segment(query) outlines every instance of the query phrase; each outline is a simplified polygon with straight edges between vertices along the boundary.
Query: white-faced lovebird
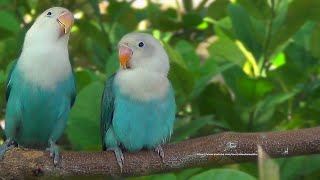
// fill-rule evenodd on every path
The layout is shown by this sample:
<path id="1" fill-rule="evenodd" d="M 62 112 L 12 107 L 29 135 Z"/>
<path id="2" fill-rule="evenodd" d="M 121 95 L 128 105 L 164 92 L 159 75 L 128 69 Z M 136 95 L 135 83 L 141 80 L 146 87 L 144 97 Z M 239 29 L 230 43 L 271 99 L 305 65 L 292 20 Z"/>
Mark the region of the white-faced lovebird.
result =
<path id="1" fill-rule="evenodd" d="M 102 98 L 101 128 L 103 149 L 114 151 L 116 158 L 121 170 L 124 162 L 124 157 L 120 148 L 122 148 L 130 152 L 140 150 L 143 148 L 155 150 L 163 160 L 164 154 L 161 145 L 165 143 L 172 133 L 174 124 L 176 107 L 173 89 L 170 82 L 167 77 L 169 69 L 169 60 L 166 52 L 158 40 L 148 34 L 140 33 L 129 33 L 122 38 L 118 44 L 119 50 L 119 58 L 121 66 L 117 73 L 107 80 Z"/>
<path id="2" fill-rule="evenodd" d="M 65 128 L 70 110 L 75 100 L 76 94 L 75 80 L 69 60 L 68 47 L 68 41 L 70 32 L 74 19 L 72 13 L 65 8 L 57 7 L 53 7 L 43 12 L 36 20 L 26 34 L 21 55 L 13 66 L 8 76 L 6 91 L 6 95 L 7 103 L 5 119 L 5 132 L 7 139 L 0 148 L 0 159 L 2 159 L 6 151 L 12 148 L 14 144 L 28 148 L 43 149 L 47 148 L 54 160 L 54 164 L 57 164 L 59 160 L 59 150 L 56 142 L 62 134 Z"/>

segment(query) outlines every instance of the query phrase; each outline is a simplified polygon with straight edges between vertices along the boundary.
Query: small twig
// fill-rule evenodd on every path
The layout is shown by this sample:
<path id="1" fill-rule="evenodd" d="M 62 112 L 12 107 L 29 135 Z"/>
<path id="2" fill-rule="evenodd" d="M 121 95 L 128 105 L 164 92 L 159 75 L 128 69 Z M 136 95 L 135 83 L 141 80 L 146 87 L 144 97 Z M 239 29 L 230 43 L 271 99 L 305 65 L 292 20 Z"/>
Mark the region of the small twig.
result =
<path id="1" fill-rule="evenodd" d="M 198 11 L 204 8 L 204 7 L 208 1 L 209 0 L 202 0 L 200 4 L 197 6 L 196 11 Z"/>
<path id="2" fill-rule="evenodd" d="M 260 76 L 263 72 L 263 71 L 268 69 L 270 65 L 268 65 L 270 56 L 269 51 L 271 41 L 273 25 L 273 21 L 275 17 L 275 0 L 271 0 L 271 15 L 267 25 L 267 31 L 266 38 L 264 44 L 263 60 L 260 71 Z"/>
<path id="3" fill-rule="evenodd" d="M 14 11 L 16 15 L 17 19 L 18 17 L 19 19 L 23 25 L 24 28 L 28 28 L 28 24 L 24 21 L 23 15 L 19 12 L 18 8 L 17 1 L 14 1 Z"/>

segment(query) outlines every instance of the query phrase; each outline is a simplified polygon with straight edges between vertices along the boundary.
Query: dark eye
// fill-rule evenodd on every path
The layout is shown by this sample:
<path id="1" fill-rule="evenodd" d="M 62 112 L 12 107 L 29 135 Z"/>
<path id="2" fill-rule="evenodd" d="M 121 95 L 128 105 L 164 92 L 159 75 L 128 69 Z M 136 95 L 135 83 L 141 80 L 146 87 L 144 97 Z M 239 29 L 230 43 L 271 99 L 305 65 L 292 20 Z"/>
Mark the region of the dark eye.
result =
<path id="1" fill-rule="evenodd" d="M 139 47 L 143 47 L 144 45 L 143 41 L 142 43 L 141 41 L 138 45 Z"/>
<path id="2" fill-rule="evenodd" d="M 53 14 L 49 11 L 47 14 L 47 16 L 51 16 Z"/>

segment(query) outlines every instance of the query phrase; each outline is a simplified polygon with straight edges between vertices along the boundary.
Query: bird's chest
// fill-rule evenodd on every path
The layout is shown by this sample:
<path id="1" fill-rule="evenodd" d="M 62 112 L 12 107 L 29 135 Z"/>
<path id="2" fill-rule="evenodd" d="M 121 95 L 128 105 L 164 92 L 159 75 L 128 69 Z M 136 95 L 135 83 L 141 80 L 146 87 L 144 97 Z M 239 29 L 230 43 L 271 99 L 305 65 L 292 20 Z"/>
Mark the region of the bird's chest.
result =
<path id="1" fill-rule="evenodd" d="M 165 98 L 147 101 L 138 101 L 127 96 L 123 95 L 118 91 L 115 102 L 115 110 L 114 114 L 113 123 L 114 129 L 120 141 L 123 146 L 130 151 L 138 150 L 144 147 L 151 148 L 155 146 L 161 142 L 170 134 L 171 128 L 167 121 L 169 121 L 166 115 L 169 111 L 168 100 Z"/>
<path id="2" fill-rule="evenodd" d="M 18 61 L 17 68 L 18 73 L 27 81 L 30 83 L 40 87 L 44 89 L 54 89 L 58 83 L 68 78 L 68 77 L 71 73 L 71 67 L 69 63 L 70 62 L 64 62 L 62 63 L 58 61 L 50 60 L 42 60 L 36 61 L 33 63 L 29 63 L 31 62 L 20 60 L 22 61 Z"/>
<path id="3" fill-rule="evenodd" d="M 153 99 L 160 99 L 164 97 L 168 92 L 169 86 L 169 82 L 166 76 L 163 76 L 159 74 L 151 72 L 139 70 L 135 70 L 137 71 L 122 71 L 117 73 L 115 79 L 115 85 L 118 89 L 120 94 L 122 94 L 134 99 L 138 101 L 147 102 Z"/>

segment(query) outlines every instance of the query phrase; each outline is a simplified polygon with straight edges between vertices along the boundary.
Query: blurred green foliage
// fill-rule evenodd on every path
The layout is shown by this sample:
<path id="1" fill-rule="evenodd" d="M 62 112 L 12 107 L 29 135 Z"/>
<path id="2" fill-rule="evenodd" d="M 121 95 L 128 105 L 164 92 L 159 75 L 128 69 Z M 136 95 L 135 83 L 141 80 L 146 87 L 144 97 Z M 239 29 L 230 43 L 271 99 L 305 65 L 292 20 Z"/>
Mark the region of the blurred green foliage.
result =
<path id="1" fill-rule="evenodd" d="M 117 51 L 117 43 L 124 34 L 133 31 L 145 31 L 160 39 L 167 50 L 171 61 L 171 70 L 169 76 L 175 89 L 178 108 L 175 130 L 171 142 L 177 142 L 187 139 L 225 131 L 236 131 L 240 132 L 285 130 L 312 127 L 320 125 L 320 81 L 319 77 L 320 47 L 320 0 L 239 0 L 235 1 L 223 0 L 208 1 L 202 0 L 198 6 L 188 0 L 176 1 L 171 0 L 163 4 L 148 0 L 145 7 L 137 8 L 133 7 L 134 1 L 126 2 L 121 1 L 73 0 L 66 1 L 56 0 L 30 0 L 22 1 L 0 0 L 0 91 L 2 95 L 0 101 L 0 108 L 5 110 L 5 79 L 13 60 L 19 57 L 25 33 L 39 14 L 46 9 L 53 6 L 64 6 L 72 11 L 76 18 L 69 44 L 70 57 L 76 73 L 78 96 L 70 117 L 68 127 L 60 143 L 64 149 L 81 150 L 100 150 L 99 118 L 100 112 L 100 99 L 105 79 L 118 69 Z M 173 173 L 143 177 L 143 179 L 258 179 L 257 163 L 246 163 L 237 165 L 225 166 L 220 169 L 200 168 L 188 169 Z M 292 158 L 276 160 L 280 168 L 280 179 L 318 179 L 320 175 L 320 155 Z M 4 139 L 4 132 L 0 129 L 0 136 Z M 4 117 L 4 111 L 0 117 Z"/>

